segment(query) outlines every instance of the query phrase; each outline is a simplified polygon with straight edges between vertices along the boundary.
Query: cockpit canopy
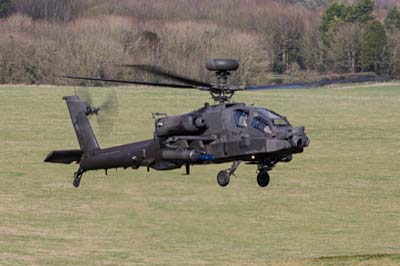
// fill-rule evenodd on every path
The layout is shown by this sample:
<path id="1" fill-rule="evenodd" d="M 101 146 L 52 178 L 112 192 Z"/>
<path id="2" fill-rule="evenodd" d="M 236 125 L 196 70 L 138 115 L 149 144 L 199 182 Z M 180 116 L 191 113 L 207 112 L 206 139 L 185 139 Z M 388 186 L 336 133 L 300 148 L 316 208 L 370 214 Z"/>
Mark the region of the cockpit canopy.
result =
<path id="1" fill-rule="evenodd" d="M 257 107 L 256 109 L 255 116 L 260 116 L 264 118 L 268 119 L 272 122 L 274 126 L 286 126 L 290 125 L 286 118 L 272 111 L 268 110 L 264 108 Z"/>
<path id="2" fill-rule="evenodd" d="M 233 112 L 234 116 L 235 123 L 238 128 L 244 128 L 250 126 L 255 129 L 263 133 L 267 134 L 271 134 L 271 127 L 281 127 L 290 126 L 288 120 L 284 117 L 272 111 L 271 111 L 264 108 L 256 107 L 249 109 L 237 109 Z"/>

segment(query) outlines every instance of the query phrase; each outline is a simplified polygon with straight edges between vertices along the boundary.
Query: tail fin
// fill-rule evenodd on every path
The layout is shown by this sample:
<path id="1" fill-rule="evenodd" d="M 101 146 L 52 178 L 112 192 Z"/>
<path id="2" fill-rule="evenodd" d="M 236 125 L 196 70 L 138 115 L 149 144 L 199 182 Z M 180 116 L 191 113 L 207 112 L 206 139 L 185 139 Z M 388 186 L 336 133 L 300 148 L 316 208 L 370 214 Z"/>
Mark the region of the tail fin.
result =
<path id="1" fill-rule="evenodd" d="M 81 101 L 78 96 L 66 96 L 62 98 L 66 101 L 68 107 L 71 119 L 79 142 L 80 148 L 84 153 L 89 154 L 93 153 L 95 150 L 99 150 L 100 148 L 90 124 L 87 116 L 92 112 L 96 112 L 87 102 Z"/>

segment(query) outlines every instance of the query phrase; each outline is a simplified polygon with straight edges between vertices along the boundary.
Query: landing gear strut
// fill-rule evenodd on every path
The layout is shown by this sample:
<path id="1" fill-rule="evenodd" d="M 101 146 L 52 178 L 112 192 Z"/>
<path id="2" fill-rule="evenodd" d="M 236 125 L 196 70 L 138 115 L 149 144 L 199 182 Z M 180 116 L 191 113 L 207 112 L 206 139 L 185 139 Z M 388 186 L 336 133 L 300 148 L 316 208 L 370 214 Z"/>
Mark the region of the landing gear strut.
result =
<path id="1" fill-rule="evenodd" d="M 83 174 L 85 171 L 80 168 L 77 170 L 78 171 L 74 173 L 74 177 L 73 184 L 75 188 L 78 188 L 80 186 L 80 182 Z"/>
<path id="2" fill-rule="evenodd" d="M 234 161 L 230 169 L 222 170 L 218 173 L 217 178 L 217 182 L 220 186 L 224 187 L 228 185 L 230 181 L 230 176 L 233 175 L 236 170 L 241 162 L 242 161 Z"/>

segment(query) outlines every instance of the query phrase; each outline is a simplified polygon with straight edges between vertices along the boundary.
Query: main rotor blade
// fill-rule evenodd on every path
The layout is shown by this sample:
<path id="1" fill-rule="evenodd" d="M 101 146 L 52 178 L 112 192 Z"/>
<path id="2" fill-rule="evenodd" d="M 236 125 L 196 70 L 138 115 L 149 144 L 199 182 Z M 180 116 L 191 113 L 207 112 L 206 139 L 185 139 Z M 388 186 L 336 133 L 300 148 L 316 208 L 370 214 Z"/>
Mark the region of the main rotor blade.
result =
<path id="1" fill-rule="evenodd" d="M 285 84 L 265 85 L 257 86 L 249 85 L 244 87 L 244 90 L 264 90 L 285 89 L 299 89 L 315 87 L 321 87 L 326 85 L 339 84 L 345 84 L 358 83 L 367 82 L 386 81 L 390 79 L 383 77 L 359 77 L 357 78 L 353 78 L 337 80 L 323 80 L 311 82 L 289 83 Z"/>
<path id="2" fill-rule="evenodd" d="M 92 81 L 98 81 L 109 82 L 118 83 L 131 84 L 140 85 L 151 86 L 164 87 L 175 88 L 194 89 L 201 89 L 204 87 L 200 86 L 195 86 L 178 84 L 158 83 L 147 82 L 137 81 L 126 80 L 106 79 L 88 77 L 70 76 L 62 76 L 60 77 L 71 79 L 87 80 Z"/>
<path id="3" fill-rule="evenodd" d="M 173 80 L 178 81 L 195 86 L 204 87 L 212 87 L 212 85 L 207 83 L 190 78 L 179 75 L 175 73 L 164 70 L 156 66 L 147 65 L 143 65 L 137 64 L 139 65 L 131 64 L 120 65 L 122 66 L 135 68 L 149 73 L 151 73 L 165 78 L 169 78 Z"/>

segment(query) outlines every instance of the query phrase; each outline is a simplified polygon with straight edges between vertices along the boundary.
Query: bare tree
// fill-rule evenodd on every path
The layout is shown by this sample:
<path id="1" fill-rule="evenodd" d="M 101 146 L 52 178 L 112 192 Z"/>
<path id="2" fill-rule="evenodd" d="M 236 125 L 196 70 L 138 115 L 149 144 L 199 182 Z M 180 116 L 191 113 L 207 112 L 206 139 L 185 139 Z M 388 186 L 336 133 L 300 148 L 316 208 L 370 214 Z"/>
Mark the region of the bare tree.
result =
<path id="1" fill-rule="evenodd" d="M 262 27 L 265 40 L 268 44 L 268 46 L 273 48 L 273 70 L 280 72 L 284 72 L 290 69 L 290 63 L 297 61 L 300 47 L 300 41 L 304 28 L 304 20 L 303 22 L 304 9 L 298 6 L 271 5 L 271 7 L 266 10 Z"/>
<path id="2" fill-rule="evenodd" d="M 326 52 L 324 44 L 321 38 L 321 34 L 320 29 L 321 21 L 320 17 L 317 12 L 316 14 L 312 14 L 308 17 L 304 18 L 305 22 L 304 31 L 301 37 L 300 46 L 300 55 L 303 61 L 304 67 L 307 70 L 323 72 L 327 71 L 326 56 Z"/>
<path id="3" fill-rule="evenodd" d="M 400 75 L 400 30 L 394 30 L 388 34 L 387 55 L 388 53 L 389 74 L 393 76 L 399 77 Z"/>
<path id="4" fill-rule="evenodd" d="M 361 31 L 362 29 L 360 23 L 339 23 L 332 31 L 332 35 L 331 44 L 328 50 L 328 55 L 336 71 L 355 72 L 360 69 L 359 61 L 361 52 L 360 49 Z"/>

